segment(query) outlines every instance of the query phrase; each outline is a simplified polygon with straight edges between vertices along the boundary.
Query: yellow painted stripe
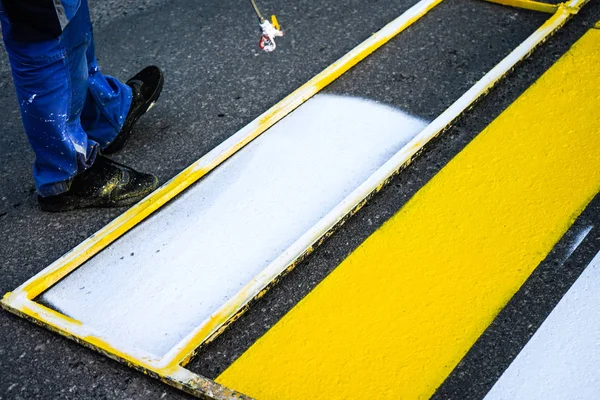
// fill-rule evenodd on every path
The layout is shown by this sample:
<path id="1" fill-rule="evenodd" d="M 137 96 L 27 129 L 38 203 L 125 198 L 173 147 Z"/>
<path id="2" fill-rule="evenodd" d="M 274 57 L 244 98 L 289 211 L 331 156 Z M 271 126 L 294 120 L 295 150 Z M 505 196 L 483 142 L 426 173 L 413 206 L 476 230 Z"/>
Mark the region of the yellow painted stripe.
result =
<path id="1" fill-rule="evenodd" d="M 429 398 L 441 383 L 600 189 L 600 73 L 600 31 L 590 31 L 558 62 L 458 155 L 399 212 L 349 256 L 338 268 L 216 380 L 260 400 L 311 399 L 374 399 Z"/>

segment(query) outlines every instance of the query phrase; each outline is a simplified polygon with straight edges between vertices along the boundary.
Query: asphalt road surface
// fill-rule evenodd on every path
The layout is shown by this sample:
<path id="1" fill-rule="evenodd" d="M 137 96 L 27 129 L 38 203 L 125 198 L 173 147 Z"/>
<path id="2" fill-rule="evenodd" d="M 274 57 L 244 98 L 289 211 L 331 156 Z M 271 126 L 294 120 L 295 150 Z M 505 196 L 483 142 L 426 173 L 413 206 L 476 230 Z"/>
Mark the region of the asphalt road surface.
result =
<path id="1" fill-rule="evenodd" d="M 155 173 L 165 182 L 412 5 L 412 0 L 345 1 L 267 0 L 260 2 L 265 13 L 276 13 L 286 32 L 274 54 L 261 53 L 257 46 L 258 34 L 255 16 L 247 2 L 140 0 L 90 0 L 94 19 L 98 58 L 104 72 L 125 79 L 150 63 L 163 67 L 166 77 L 164 93 L 156 107 L 140 121 L 126 150 L 115 159 L 138 169 Z M 390 104 L 431 121 L 544 21 L 546 15 L 470 0 L 448 0 L 325 90 L 330 93 L 357 95 Z M 563 54 L 588 29 L 600 18 L 600 2 L 595 0 L 513 72 L 448 131 L 428 146 L 426 151 L 310 257 L 284 279 L 217 340 L 202 350 L 188 368 L 209 377 L 216 377 L 399 208 L 442 167 Z M 12 290 L 120 214 L 124 210 L 89 210 L 49 215 L 38 210 L 31 172 L 33 156 L 22 128 L 6 55 L 0 53 L 0 205 L 0 294 Z M 186 399 L 186 395 L 107 358 L 5 312 L 0 312 L 0 399 Z M 522 345 L 494 340 L 483 337 L 439 390 L 438 398 L 481 398 Z M 575 266 L 584 265 L 600 246 L 600 233 L 596 229 L 569 262 L 575 265 L 568 277 L 551 268 L 538 273 L 536 308 L 523 314 L 517 303 L 528 298 L 517 297 L 514 308 L 507 307 L 494 330 L 521 329 L 525 341 L 581 271 Z M 597 217 L 598 199 L 580 219 L 580 225 Z M 561 243 L 545 262 L 549 265 L 561 258 Z"/>

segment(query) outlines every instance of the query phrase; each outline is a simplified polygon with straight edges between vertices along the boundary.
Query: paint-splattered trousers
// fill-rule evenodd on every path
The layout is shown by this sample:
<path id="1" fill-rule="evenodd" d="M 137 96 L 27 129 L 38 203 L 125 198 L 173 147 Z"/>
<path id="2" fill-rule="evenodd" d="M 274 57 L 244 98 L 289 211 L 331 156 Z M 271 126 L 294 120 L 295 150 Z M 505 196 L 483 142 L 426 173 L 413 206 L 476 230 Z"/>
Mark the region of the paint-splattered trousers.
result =
<path id="1" fill-rule="evenodd" d="M 11 28 L 11 18 L 0 1 L 0 19 L 5 46 L 8 54 L 24 127 L 36 157 L 33 170 L 37 191 L 42 196 L 52 196 L 67 191 L 73 178 L 91 166 L 95 159 L 97 152 L 111 143 L 119 132 L 131 105 L 131 88 L 112 77 L 104 75 L 100 72 L 95 55 L 93 35 L 87 0 L 82 0 L 78 10 L 58 37 L 39 41 L 27 41 L 15 34 Z"/>

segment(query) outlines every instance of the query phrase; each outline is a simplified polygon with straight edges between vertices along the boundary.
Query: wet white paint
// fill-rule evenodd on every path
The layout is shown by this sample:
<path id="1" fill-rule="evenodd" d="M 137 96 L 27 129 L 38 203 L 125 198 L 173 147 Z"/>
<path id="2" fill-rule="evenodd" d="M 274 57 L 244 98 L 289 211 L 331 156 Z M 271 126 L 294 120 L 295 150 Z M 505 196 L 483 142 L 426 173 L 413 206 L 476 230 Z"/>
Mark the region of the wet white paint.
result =
<path id="1" fill-rule="evenodd" d="M 600 309 L 600 252 L 570 289 L 487 395 L 484 400 L 597 400 L 600 395 L 600 319 L 598 314 Z"/>
<path id="2" fill-rule="evenodd" d="M 426 126 L 426 122 L 391 107 L 362 99 L 318 94 L 184 193 L 71 274 L 42 296 L 44 302 L 93 329 L 106 338 L 161 356 L 167 352 L 215 311 L 371 175 Z"/>

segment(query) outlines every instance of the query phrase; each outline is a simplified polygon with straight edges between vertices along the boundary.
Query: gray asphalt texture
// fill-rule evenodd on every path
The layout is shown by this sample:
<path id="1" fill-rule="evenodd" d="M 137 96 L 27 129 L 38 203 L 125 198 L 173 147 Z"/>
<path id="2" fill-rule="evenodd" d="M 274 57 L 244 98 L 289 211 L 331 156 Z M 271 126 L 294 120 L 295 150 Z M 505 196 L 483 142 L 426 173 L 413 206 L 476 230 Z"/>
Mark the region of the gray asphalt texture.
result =
<path id="1" fill-rule="evenodd" d="M 116 159 L 139 169 L 156 173 L 163 183 L 169 179 L 409 7 L 413 1 L 361 1 L 331 2 L 261 0 L 264 13 L 276 12 L 286 31 L 275 54 L 261 54 L 256 45 L 258 34 L 255 18 L 246 2 L 138 0 L 95 0 L 90 4 L 96 24 L 97 54 L 104 71 L 125 80 L 147 64 L 157 64 L 166 71 L 165 91 L 155 109 L 138 123 L 135 136 Z M 427 119 L 432 119 L 545 20 L 545 15 L 466 0 L 449 0 L 332 85 L 327 91 L 370 98 L 396 106 Z M 214 378 L 317 284 L 357 246 L 395 212 L 442 167 L 570 47 L 600 16 L 600 3 L 595 0 L 509 76 L 450 130 L 430 145 L 424 153 L 308 259 L 285 278 L 215 342 L 205 347 L 188 368 Z M 32 153 L 22 129 L 6 56 L 0 53 L 0 109 L 2 114 L 0 144 L 0 294 L 12 290 L 120 214 L 124 210 L 90 210 L 59 214 L 45 214 L 38 210 L 31 175 Z M 0 311 L 0 399 L 185 399 L 186 395 L 37 326 Z M 479 365 L 506 365 L 506 356 L 497 361 L 499 353 L 514 354 L 515 348 L 505 344 L 496 351 L 481 351 L 460 365 L 459 378 L 453 377 L 438 392 L 439 398 L 480 398 L 485 389 L 465 394 L 464 385 L 487 386 L 478 382 L 492 379 L 502 367 L 491 368 L 489 373 L 476 374 Z M 558 278 L 542 280 L 536 287 L 542 302 L 547 297 L 546 312 L 562 290 Z M 543 313 L 526 313 L 526 318 L 510 317 L 504 326 L 529 324 Z"/>

